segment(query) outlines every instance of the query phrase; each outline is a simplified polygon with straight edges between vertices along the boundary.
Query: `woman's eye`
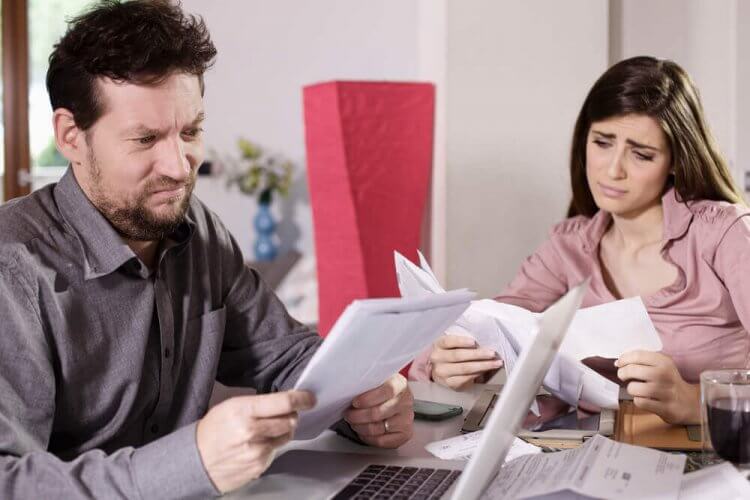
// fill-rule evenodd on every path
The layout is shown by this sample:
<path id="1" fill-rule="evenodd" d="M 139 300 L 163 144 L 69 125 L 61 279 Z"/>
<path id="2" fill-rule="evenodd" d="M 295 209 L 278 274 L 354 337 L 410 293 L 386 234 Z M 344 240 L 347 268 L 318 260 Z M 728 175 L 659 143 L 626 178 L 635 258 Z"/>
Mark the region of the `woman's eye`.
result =
<path id="1" fill-rule="evenodd" d="M 598 146 L 602 148 L 605 148 L 610 146 L 610 143 L 607 142 L 602 140 L 596 139 L 594 139 L 593 142 Z"/>
<path id="2" fill-rule="evenodd" d="M 642 161 L 652 161 L 654 156 L 645 154 L 636 151 L 634 153 L 637 159 L 641 160 Z"/>

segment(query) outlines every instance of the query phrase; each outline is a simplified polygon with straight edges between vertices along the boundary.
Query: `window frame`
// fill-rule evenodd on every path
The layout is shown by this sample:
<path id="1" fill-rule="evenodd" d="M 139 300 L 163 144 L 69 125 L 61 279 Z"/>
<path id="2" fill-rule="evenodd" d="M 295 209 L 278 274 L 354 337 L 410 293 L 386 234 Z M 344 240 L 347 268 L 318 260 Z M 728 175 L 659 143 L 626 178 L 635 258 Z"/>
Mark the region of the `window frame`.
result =
<path id="1" fill-rule="evenodd" d="M 5 171 L 3 175 L 3 200 L 6 201 L 31 193 L 31 161 L 29 137 L 29 66 L 28 9 L 27 0 L 2 0 L 2 73 L 3 95 L 4 154 Z"/>

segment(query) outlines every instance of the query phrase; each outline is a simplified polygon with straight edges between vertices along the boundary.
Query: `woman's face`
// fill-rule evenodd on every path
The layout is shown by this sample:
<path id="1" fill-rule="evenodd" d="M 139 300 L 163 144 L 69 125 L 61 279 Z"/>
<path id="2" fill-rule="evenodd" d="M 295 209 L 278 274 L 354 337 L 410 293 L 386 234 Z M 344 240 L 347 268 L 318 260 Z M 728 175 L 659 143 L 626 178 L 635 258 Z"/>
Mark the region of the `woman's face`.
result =
<path id="1" fill-rule="evenodd" d="M 611 118 L 592 123 L 588 133 L 586 149 L 586 169 L 588 184 L 595 202 L 600 209 L 622 217 L 633 217 L 654 206 L 659 204 L 671 166 L 671 153 L 664 133 L 656 120 L 646 115 L 631 114 Z"/>

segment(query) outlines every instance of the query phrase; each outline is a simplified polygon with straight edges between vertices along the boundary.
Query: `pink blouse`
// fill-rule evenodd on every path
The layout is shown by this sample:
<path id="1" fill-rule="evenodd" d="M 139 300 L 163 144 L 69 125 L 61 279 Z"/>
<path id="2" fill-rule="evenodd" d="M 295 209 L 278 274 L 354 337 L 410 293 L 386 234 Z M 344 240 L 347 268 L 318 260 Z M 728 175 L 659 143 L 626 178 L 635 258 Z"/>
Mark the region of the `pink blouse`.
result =
<path id="1" fill-rule="evenodd" d="M 750 210 L 744 206 L 715 201 L 679 202 L 672 188 L 663 197 L 664 231 L 661 249 L 662 257 L 677 268 L 678 275 L 674 283 L 642 299 L 663 343 L 663 353 L 671 357 L 686 381 L 697 384 L 700 372 L 707 369 L 750 367 L 750 338 L 747 331 L 750 326 Z M 600 211 L 591 218 L 579 216 L 568 219 L 554 226 L 549 237 L 523 264 L 518 274 L 496 300 L 540 313 L 570 289 L 591 275 L 590 287 L 581 307 L 588 307 L 616 300 L 604 282 L 598 250 L 601 239 L 612 221 L 609 213 Z M 410 379 L 429 380 L 429 348 L 415 360 L 409 371 Z"/>

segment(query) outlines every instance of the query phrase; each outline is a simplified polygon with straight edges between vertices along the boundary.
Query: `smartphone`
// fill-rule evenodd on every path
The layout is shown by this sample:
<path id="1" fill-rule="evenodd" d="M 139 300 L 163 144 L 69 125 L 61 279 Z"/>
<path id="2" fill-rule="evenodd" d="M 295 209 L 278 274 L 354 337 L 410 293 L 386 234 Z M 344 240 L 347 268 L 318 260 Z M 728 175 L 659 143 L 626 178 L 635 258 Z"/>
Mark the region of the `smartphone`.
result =
<path id="1" fill-rule="evenodd" d="M 414 411 L 416 419 L 436 421 L 447 419 L 456 416 L 461 415 L 463 411 L 463 407 L 456 405 L 446 404 L 423 400 L 414 399 Z"/>

